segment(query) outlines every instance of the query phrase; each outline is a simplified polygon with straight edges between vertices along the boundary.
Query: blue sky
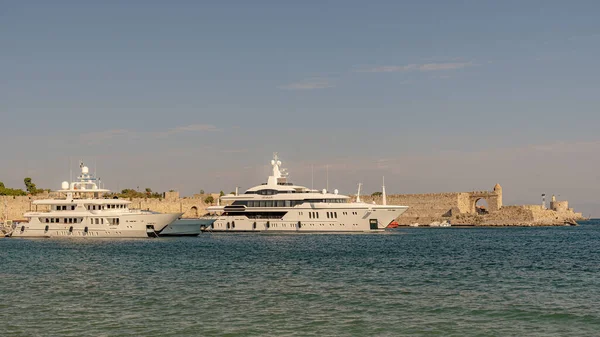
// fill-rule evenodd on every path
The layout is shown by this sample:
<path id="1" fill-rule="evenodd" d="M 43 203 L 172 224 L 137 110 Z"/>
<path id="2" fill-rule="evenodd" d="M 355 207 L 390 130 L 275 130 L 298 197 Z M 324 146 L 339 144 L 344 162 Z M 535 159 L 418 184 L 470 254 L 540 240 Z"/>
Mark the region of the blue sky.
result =
<path id="1" fill-rule="evenodd" d="M 594 1 L 111 1 L 1 1 L 0 6 L 0 112 L 2 124 L 0 182 L 19 188 L 25 175 L 30 175 L 40 186 L 55 188 L 68 176 L 70 158 L 95 162 L 108 188 L 150 187 L 156 190 L 177 189 L 187 196 L 200 190 L 232 190 L 237 185 L 246 188 L 265 180 L 272 151 L 278 151 L 298 184 L 311 184 L 311 167 L 315 166 L 315 185 L 325 185 L 324 165 L 329 165 L 330 186 L 351 194 L 360 180 L 368 191 L 378 190 L 382 174 L 391 193 L 412 193 L 490 189 L 497 182 L 504 186 L 505 203 L 537 203 L 541 193 L 560 195 L 580 210 L 600 216 L 599 153 L 599 108 L 600 2 Z"/>

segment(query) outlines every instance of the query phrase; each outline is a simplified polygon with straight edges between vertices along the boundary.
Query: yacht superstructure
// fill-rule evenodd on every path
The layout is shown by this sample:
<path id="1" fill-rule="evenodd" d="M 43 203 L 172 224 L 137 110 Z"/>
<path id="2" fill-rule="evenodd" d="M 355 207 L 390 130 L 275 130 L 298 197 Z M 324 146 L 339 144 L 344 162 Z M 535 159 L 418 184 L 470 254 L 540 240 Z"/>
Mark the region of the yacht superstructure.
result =
<path id="1" fill-rule="evenodd" d="M 222 196 L 220 200 L 229 205 L 221 205 L 208 207 L 208 212 L 216 212 L 221 213 L 209 229 L 216 232 L 251 231 L 321 232 L 362 232 L 378 230 L 383 230 L 392 221 L 408 209 L 408 206 L 385 205 L 378 205 L 361 202 L 357 195 L 357 202 L 350 202 L 350 196 L 340 195 L 336 189 L 331 193 L 326 190 L 318 191 L 303 186 L 295 185 L 287 181 L 287 172 L 281 168 L 281 163 L 276 154 L 271 162 L 272 168 L 272 175 L 268 177 L 267 183 L 250 188 L 243 194 L 231 194 Z"/>
<path id="2" fill-rule="evenodd" d="M 180 217 L 183 213 L 163 214 L 149 211 L 135 210 L 128 208 L 131 202 L 126 200 L 103 198 L 110 190 L 99 188 L 97 179 L 90 174 L 87 166 L 80 162 L 81 174 L 76 182 L 63 182 L 59 193 L 60 197 L 55 199 L 34 200 L 32 206 L 47 206 L 51 210 L 42 212 L 33 211 L 25 213 L 24 217 L 28 219 L 28 223 L 22 223 L 15 227 L 11 235 L 12 237 L 110 237 L 127 238 L 157 236 L 168 225 Z"/>

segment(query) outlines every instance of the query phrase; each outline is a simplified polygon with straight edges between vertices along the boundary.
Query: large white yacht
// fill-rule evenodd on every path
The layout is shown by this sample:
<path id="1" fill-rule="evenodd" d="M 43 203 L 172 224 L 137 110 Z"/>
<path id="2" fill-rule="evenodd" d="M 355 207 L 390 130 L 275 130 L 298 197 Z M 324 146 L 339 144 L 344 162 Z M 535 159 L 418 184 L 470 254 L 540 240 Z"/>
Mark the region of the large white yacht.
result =
<path id="1" fill-rule="evenodd" d="M 99 188 L 96 178 L 91 175 L 88 168 L 81 163 L 81 174 L 75 182 L 63 182 L 59 193 L 60 197 L 55 199 L 35 200 L 32 206 L 49 206 L 50 210 L 42 212 L 34 211 L 25 213 L 24 216 L 29 222 L 16 225 L 10 236 L 17 237 L 84 237 L 119 238 L 152 237 L 158 236 L 165 227 L 180 217 L 183 213 L 163 214 L 149 211 L 135 210 L 129 209 L 130 201 L 116 199 L 104 198 L 104 194 L 111 191 Z"/>
<path id="2" fill-rule="evenodd" d="M 210 212 L 217 212 L 221 214 L 208 229 L 215 232 L 254 231 L 319 232 L 362 232 L 382 230 L 392 221 L 408 209 L 408 206 L 386 205 L 384 189 L 383 205 L 378 205 L 360 202 L 358 192 L 356 202 L 350 202 L 350 197 L 338 194 L 337 189 L 331 193 L 326 190 L 320 191 L 301 186 L 295 185 L 287 181 L 288 174 L 284 169 L 280 169 L 281 163 L 276 154 L 271 162 L 272 168 L 272 174 L 264 184 L 250 188 L 243 194 L 231 194 L 222 196 L 219 200 L 228 205 L 211 206 L 206 209 Z"/>

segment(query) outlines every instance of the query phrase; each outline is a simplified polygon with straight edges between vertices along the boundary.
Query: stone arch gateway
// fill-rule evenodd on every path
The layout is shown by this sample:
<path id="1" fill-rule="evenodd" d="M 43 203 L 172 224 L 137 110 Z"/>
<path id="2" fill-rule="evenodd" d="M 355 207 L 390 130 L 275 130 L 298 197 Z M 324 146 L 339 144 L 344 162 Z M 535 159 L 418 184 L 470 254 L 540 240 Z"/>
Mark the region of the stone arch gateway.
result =
<path id="1" fill-rule="evenodd" d="M 469 213 L 477 214 L 477 202 L 482 199 L 487 203 L 488 207 L 487 212 L 492 212 L 499 211 L 502 206 L 502 187 L 497 183 L 492 191 L 482 191 L 468 192 L 469 198 Z"/>
<path id="2" fill-rule="evenodd" d="M 194 206 L 192 206 L 190 210 L 192 214 L 193 217 L 198 218 L 199 216 L 198 207 Z"/>

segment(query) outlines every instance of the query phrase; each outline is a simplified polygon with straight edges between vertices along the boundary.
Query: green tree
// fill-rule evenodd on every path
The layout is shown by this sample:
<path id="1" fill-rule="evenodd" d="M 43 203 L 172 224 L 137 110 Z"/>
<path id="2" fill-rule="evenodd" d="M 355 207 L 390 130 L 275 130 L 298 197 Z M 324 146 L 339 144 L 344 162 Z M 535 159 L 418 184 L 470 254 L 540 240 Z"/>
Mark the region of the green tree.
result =
<path id="1" fill-rule="evenodd" d="M 33 183 L 31 178 L 27 177 L 25 178 L 24 179 L 24 183 L 26 187 L 27 192 L 31 194 L 36 194 L 38 191 L 35 184 Z"/>
<path id="2" fill-rule="evenodd" d="M 207 204 L 212 204 L 214 201 L 214 199 L 212 195 L 207 196 L 204 200 L 204 203 Z"/>
<path id="3" fill-rule="evenodd" d="M 200 191 L 201 196 L 202 195 L 206 193 L 205 192 L 202 188 Z"/>
<path id="4" fill-rule="evenodd" d="M 372 193 L 371 196 L 374 197 L 380 197 L 382 196 L 382 192 L 377 191 L 377 192 Z"/>
<path id="5" fill-rule="evenodd" d="M 113 193 L 108 195 L 106 195 L 110 197 L 127 198 L 131 199 L 132 198 L 155 198 L 159 199 L 163 197 L 162 193 L 154 192 L 149 188 L 145 188 L 144 192 L 138 192 L 137 190 L 131 189 L 124 189 L 119 193 Z"/>
<path id="6" fill-rule="evenodd" d="M 9 196 L 23 196 L 27 194 L 22 190 L 18 189 L 6 188 L 4 184 L 5 183 L 0 182 L 0 195 Z"/>
<path id="7" fill-rule="evenodd" d="M 224 195 L 224 192 L 221 190 L 219 195 L 222 196 Z"/>

